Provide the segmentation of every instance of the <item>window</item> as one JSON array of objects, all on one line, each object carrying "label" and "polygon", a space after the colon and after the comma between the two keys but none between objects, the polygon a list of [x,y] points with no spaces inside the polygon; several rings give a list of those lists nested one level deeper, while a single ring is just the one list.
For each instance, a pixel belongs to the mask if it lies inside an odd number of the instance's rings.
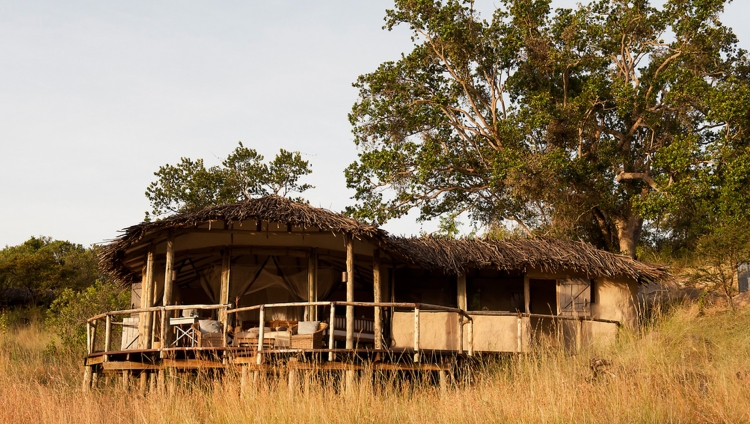
[{"label": "window", "polygon": [[581,278],[571,278],[569,279],[563,279],[559,280],[558,287],[560,311],[560,315],[565,315],[574,316],[572,315],[585,316],[590,315],[591,311],[591,304],[593,300],[592,295],[592,280]]}]

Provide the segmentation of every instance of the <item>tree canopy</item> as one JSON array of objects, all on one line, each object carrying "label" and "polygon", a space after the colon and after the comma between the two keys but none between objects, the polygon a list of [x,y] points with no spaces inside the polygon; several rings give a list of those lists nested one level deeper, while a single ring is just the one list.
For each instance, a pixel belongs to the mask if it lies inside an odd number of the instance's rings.
[{"label": "tree canopy", "polygon": [[492,226],[504,220],[513,220],[530,233],[583,239],[614,251],[635,255],[636,246],[645,236],[685,241],[729,216],[747,222],[747,196],[750,192],[747,133],[750,114],[750,91],[748,58],[732,31],[718,20],[726,0],[669,0],[659,9],[642,0],[599,0],[571,9],[551,9],[549,0],[503,0],[490,19],[481,19],[470,1],[396,0],[394,9],[386,11],[386,29],[406,24],[413,32],[414,49],[397,60],[384,63],[355,82],[360,94],[349,115],[360,154],[346,170],[348,187],[355,189],[356,206],[349,209],[350,214],[382,223],[418,207],[423,219],[468,213],[473,221]]},{"label": "tree canopy", "polygon": [[[94,249],[88,249],[68,241],[54,240],[48,237],[32,237],[21,245],[7,246],[0,251],[0,304],[13,303],[28,303],[33,305],[39,303],[49,303],[62,289],[69,288],[79,290],[92,284],[101,277],[98,268]],[[10,300],[6,293],[14,289],[22,292],[24,296],[14,296]]]},{"label": "tree canopy", "polygon": [[209,206],[234,203],[243,199],[270,194],[289,196],[293,193],[301,193],[313,187],[299,182],[300,178],[312,172],[309,162],[302,159],[300,152],[292,152],[281,149],[272,161],[264,163],[264,157],[255,150],[246,147],[240,142],[237,148],[218,166],[206,168],[202,159],[195,160],[183,157],[177,165],[166,164],[153,174],[158,178],[148,186],[145,194],[151,203],[152,213],[146,212],[146,219],[157,218],[171,213],[195,211]]}]

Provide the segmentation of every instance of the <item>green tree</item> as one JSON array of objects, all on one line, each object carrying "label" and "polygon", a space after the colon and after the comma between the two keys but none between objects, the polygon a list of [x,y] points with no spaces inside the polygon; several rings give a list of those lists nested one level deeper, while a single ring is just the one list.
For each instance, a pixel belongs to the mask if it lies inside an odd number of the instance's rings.
[{"label": "green tree", "polygon": [[30,304],[46,303],[50,301],[63,289],[70,288],[78,290],[91,284],[100,276],[97,265],[95,250],[84,248],[83,246],[66,241],[54,240],[45,236],[40,237],[32,237],[21,245],[6,247],[0,251],[0,296],[0,300],[7,301],[4,295],[10,289],[22,289],[27,292]]},{"label": "green tree", "polygon": [[[181,158],[181,162],[176,165],[163,165],[154,175],[158,178],[148,186],[145,194],[151,203],[152,213],[146,212],[146,219],[157,218],[173,213],[195,211],[209,206],[234,203],[244,199],[271,194],[286,196],[296,193],[302,193],[314,186],[299,183],[300,178],[312,172],[309,162],[302,159],[300,152],[290,152],[282,149],[269,164],[263,162],[264,157],[255,150],[246,147],[240,142],[238,147],[218,166],[206,168],[202,159]],[[303,201],[300,197],[294,200]]]},{"label": "green tree", "polygon": [[586,239],[611,250],[634,255],[646,222],[656,225],[655,233],[672,235],[676,228],[705,211],[698,203],[718,188],[710,182],[722,171],[719,156],[745,143],[748,118],[748,66],[745,52],[737,47],[737,37],[718,20],[726,0],[668,0],[660,10],[644,0],[600,0],[572,9],[551,10],[549,0],[503,0],[490,20],[481,20],[470,1],[396,0],[394,9],[387,11],[386,28],[406,23],[413,31],[414,49],[398,61],[383,63],[376,71],[360,76],[355,85],[360,93],[350,115],[360,158],[346,170],[348,186],[356,190],[357,206],[348,210],[356,216],[382,222],[418,206],[424,219],[468,211],[473,221],[491,225],[503,220],[515,221],[528,232]]},{"label": "green tree", "polygon": [[85,324],[88,318],[107,311],[120,310],[127,308],[130,300],[130,291],[113,282],[97,281],[87,287],[78,290],[67,288],[51,303],[47,324],[55,330],[55,334],[59,336],[64,347],[75,352],[84,352],[86,340]]}]

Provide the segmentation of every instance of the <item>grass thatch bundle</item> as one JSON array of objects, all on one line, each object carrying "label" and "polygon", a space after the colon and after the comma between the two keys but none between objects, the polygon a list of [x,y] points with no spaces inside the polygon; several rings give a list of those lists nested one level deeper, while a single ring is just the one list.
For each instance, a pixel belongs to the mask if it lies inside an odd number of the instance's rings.
[{"label": "grass thatch bundle", "polygon": [[228,205],[211,207],[199,211],[175,215],[159,221],[143,223],[126,228],[123,235],[102,249],[100,256],[100,267],[120,281],[135,281],[138,277],[124,265],[125,252],[140,242],[162,239],[168,230],[194,228],[209,222],[218,222],[224,225],[250,220],[259,220],[280,223],[295,227],[314,228],[335,233],[348,233],[357,238],[369,241],[402,260],[425,268],[455,274],[474,267],[489,267],[510,271],[524,271],[528,269],[537,269],[547,272],[566,270],[584,273],[592,277],[626,276],[645,283],[656,281],[666,276],[664,268],[636,261],[628,257],[601,251],[586,243],[537,238],[512,240],[450,239],[434,237],[408,238],[391,236],[383,230],[331,211],[292,201],[282,197],[272,195]]}]

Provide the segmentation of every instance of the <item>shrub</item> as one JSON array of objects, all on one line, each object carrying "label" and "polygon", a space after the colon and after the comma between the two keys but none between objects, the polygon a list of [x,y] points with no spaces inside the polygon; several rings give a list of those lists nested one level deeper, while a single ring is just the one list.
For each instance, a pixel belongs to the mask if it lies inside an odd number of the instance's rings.
[{"label": "shrub", "polygon": [[112,310],[124,309],[129,306],[130,294],[128,290],[114,283],[103,281],[97,281],[92,285],[80,291],[75,291],[69,288],[65,289],[53,302],[50,307],[50,315],[46,323],[59,337],[63,347],[75,351],[85,351],[86,337],[85,324],[87,319],[94,315]]}]

